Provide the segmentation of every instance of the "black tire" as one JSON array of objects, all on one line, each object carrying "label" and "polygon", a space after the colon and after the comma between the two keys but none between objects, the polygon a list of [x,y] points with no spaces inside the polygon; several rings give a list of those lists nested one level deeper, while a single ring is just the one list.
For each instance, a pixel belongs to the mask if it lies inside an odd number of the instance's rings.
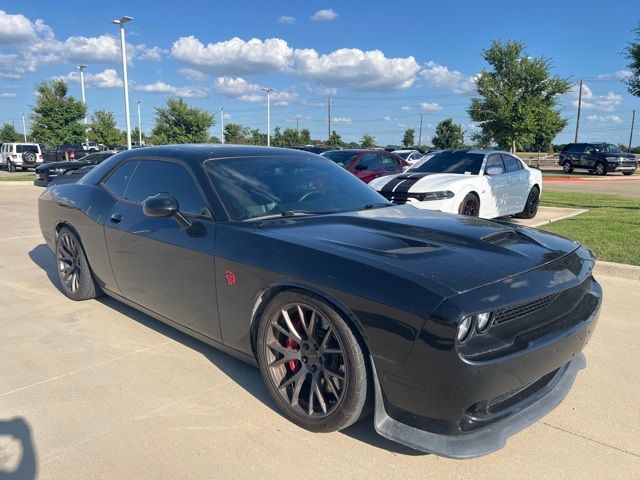
[{"label": "black tire", "polygon": [[515,215],[517,218],[530,219],[535,217],[537,213],[539,205],[540,191],[535,185],[530,191],[523,211],[519,214]]},{"label": "black tire", "polygon": [[565,160],[562,165],[564,173],[569,174],[573,172],[573,167],[570,161],[569,160]]},{"label": "black tire", "polygon": [[368,406],[370,383],[365,355],[356,337],[348,325],[336,311],[316,296],[294,292],[282,292],[274,297],[261,316],[258,328],[256,350],[263,379],[269,393],[285,417],[301,427],[314,432],[329,432],[343,429],[353,424],[369,411]]},{"label": "black tire", "polygon": [[83,249],[79,239],[75,233],[66,226],[60,229],[56,238],[56,267],[62,290],[65,295],[71,299],[78,301],[92,299],[102,295],[102,291],[95,281],[89,266]]},{"label": "black tire", "polygon": [[460,204],[458,209],[458,213],[462,215],[477,217],[479,216],[480,202],[479,198],[473,193],[468,193],[464,198]]},{"label": "black tire", "polygon": [[596,175],[601,176],[605,176],[607,173],[606,165],[602,162],[597,162],[595,166],[595,170],[594,171]]},{"label": "black tire", "polygon": [[11,173],[17,172],[16,171],[16,167],[14,163],[10,160],[7,160],[7,171]]},{"label": "black tire", "polygon": [[622,171],[623,175],[628,176],[632,175],[636,172],[623,172]]}]

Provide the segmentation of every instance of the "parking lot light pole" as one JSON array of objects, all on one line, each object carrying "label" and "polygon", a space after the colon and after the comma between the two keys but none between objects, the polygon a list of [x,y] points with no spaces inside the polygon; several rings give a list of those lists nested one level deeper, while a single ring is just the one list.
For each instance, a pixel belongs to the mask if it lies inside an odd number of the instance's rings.
[{"label": "parking lot light pole", "polygon": [[224,134],[224,107],[220,107],[220,111],[221,137],[221,144],[223,144],[225,143]]},{"label": "parking lot light pole", "polygon": [[137,105],[138,122],[139,138],[139,146],[142,146],[142,139],[141,120],[141,105],[140,107],[141,101],[139,100],[136,101]]},{"label": "parking lot light pole", "polygon": [[263,88],[261,89],[267,93],[267,146],[270,146],[270,94],[275,90],[271,88]]},{"label": "parking lot light pole", "polygon": [[132,146],[131,141],[130,114],[129,105],[128,79],[127,72],[126,49],[125,34],[124,25],[134,19],[129,16],[124,16],[119,19],[113,20],[113,24],[119,25],[120,29],[121,50],[123,74],[125,105],[125,117],[126,125],[127,145],[127,149],[131,150]]},{"label": "parking lot light pole", "polygon": [[27,137],[25,119],[25,114],[23,113],[21,114],[22,118],[23,132],[24,141],[26,144],[27,140]]},{"label": "parking lot light pole", "polygon": [[85,92],[84,73],[84,69],[88,66],[86,65],[82,64],[75,67],[80,71],[81,92],[82,100],[85,107],[85,115],[84,119],[85,131],[85,140],[88,149],[88,139],[87,126],[88,122],[87,115],[87,108]]}]

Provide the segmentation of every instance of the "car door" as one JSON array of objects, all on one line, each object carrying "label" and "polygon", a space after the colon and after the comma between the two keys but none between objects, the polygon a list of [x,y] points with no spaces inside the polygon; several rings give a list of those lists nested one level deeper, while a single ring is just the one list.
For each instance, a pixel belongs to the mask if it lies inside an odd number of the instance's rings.
[{"label": "car door", "polygon": [[379,176],[382,176],[398,174],[403,172],[403,167],[400,158],[395,156],[388,153],[379,153],[381,171]]},{"label": "car door", "polygon": [[508,179],[504,172],[506,171],[501,154],[490,154],[486,161],[485,170],[485,176],[487,180],[490,192],[490,195],[481,198],[481,208],[483,212],[483,216],[491,216],[498,215],[502,212],[508,210],[509,200],[509,194]]},{"label": "car door", "polygon": [[[103,220],[108,251],[117,285],[125,298],[171,320],[216,340],[221,341],[216,295],[214,260],[215,222],[193,175],[184,163],[166,159],[127,160],[101,183],[118,200]],[[158,193],[168,193],[177,199],[181,212],[191,223],[190,228],[182,229],[173,217],[148,217],[143,212],[142,201]]]},{"label": "car door", "polygon": [[587,166],[585,162],[586,161],[585,157],[587,145],[582,143],[578,144],[575,144],[569,152],[569,158],[571,162],[574,167],[583,167],[583,168]]},{"label": "car door", "polygon": [[528,172],[522,167],[522,163],[514,156],[502,153],[502,157],[506,171],[504,175],[506,179],[508,203],[508,211],[513,212],[520,212],[523,210],[529,194],[529,183]]},{"label": "car door", "polygon": [[360,155],[358,159],[351,165],[351,171],[359,178],[366,183],[368,183],[372,180],[380,175],[380,163],[378,154],[374,152],[372,153],[367,153]]}]

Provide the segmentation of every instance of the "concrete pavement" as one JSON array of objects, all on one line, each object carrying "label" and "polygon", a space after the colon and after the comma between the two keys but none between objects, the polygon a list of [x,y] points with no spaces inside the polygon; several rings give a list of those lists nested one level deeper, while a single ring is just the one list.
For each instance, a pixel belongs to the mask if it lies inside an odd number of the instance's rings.
[{"label": "concrete pavement", "polygon": [[640,311],[639,282],[601,276],[606,298],[599,324],[586,350],[587,364],[567,398],[553,413],[510,439],[505,449],[489,456],[467,461],[456,461],[420,454],[377,436],[369,418],[340,433],[314,434],[301,429],[281,417],[264,389],[259,371],[111,299],[72,303],[57,290],[53,258],[39,235],[35,205],[38,190],[30,186],[0,186],[0,317],[0,473],[20,469],[14,478],[69,479],[260,478],[296,476],[307,469],[325,478],[478,479],[508,478],[557,479],[640,479],[640,383],[640,338],[637,334]]}]

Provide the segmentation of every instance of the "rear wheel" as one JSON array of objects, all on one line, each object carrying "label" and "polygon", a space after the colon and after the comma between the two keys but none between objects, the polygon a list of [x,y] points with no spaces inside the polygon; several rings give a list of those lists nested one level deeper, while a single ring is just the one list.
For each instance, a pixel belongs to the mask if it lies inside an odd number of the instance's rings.
[{"label": "rear wheel", "polygon": [[596,175],[603,176],[607,174],[606,167],[606,165],[602,162],[598,162],[595,166],[595,171]]},{"label": "rear wheel", "polygon": [[315,296],[292,292],[284,292],[277,295],[270,303],[261,317],[257,340],[257,352],[260,369],[268,391],[286,418],[303,428],[316,432],[326,432],[344,429],[357,421],[366,410],[369,385],[364,353],[352,331],[339,314],[331,307]]},{"label": "rear wheel", "polygon": [[562,165],[564,173],[569,174],[573,172],[573,167],[570,161],[566,160],[568,161],[564,161]]},{"label": "rear wheel", "polygon": [[95,282],[79,239],[73,231],[67,227],[63,227],[59,232],[56,241],[56,262],[59,279],[62,287],[63,293],[73,300],[84,300],[96,298],[102,294],[100,287]]},{"label": "rear wheel", "polygon": [[535,217],[537,213],[539,204],[540,192],[537,187],[533,187],[530,191],[523,212],[516,215],[516,217],[526,219],[530,219]]},{"label": "rear wheel", "polygon": [[458,213],[462,215],[479,217],[480,202],[476,194],[470,193],[465,196],[463,200],[460,204],[458,209]]},{"label": "rear wheel", "polygon": [[10,160],[7,160],[7,171],[12,173],[16,171],[16,167],[14,163]]},{"label": "rear wheel", "polygon": [[623,175],[628,176],[633,175],[634,172],[623,172]]}]

